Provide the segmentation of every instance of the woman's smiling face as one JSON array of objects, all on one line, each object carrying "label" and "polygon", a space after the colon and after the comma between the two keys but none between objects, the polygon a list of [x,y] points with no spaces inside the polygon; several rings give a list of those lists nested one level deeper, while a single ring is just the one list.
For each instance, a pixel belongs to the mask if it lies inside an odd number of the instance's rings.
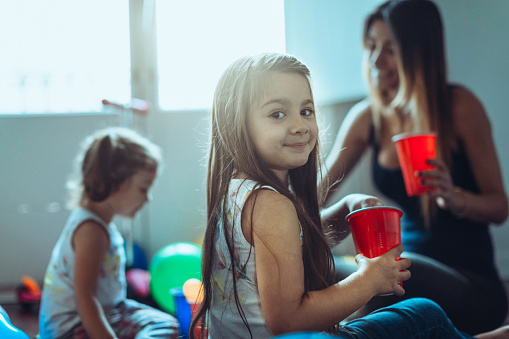
[{"label": "woman's smiling face", "polygon": [[367,62],[369,69],[369,75],[373,85],[383,92],[389,91],[398,88],[399,80],[397,68],[397,62],[395,54],[395,48],[392,35],[389,26],[381,20],[375,20],[369,28],[365,44],[364,58],[367,58]]}]

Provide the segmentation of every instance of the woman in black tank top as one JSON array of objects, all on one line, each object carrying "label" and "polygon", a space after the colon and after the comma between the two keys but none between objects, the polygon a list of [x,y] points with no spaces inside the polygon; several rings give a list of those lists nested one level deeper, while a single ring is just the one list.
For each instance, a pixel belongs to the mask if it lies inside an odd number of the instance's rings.
[{"label": "woman in black tank top", "polygon": [[[412,260],[412,278],[403,285],[406,291],[404,298],[427,297],[441,305],[458,329],[474,334],[499,327],[507,315],[507,297],[495,266],[490,225],[501,224],[508,218],[508,203],[488,117],[479,99],[469,89],[447,83],[442,23],[438,9],[431,0],[393,0],[382,4],[365,20],[364,37],[366,75],[370,89],[370,97],[354,106],[343,122],[334,145],[327,159],[327,182],[339,184],[338,180],[347,176],[367,149],[373,148],[372,176],[377,189],[400,206],[404,213],[402,221],[402,240],[405,247],[404,256]],[[434,131],[437,136],[437,159],[428,161],[435,169],[417,173],[425,185],[433,186],[434,190],[419,197],[407,197],[395,149],[390,137],[400,133]],[[402,297],[377,297],[358,313],[362,315],[377,308],[398,301]],[[326,192],[330,185],[324,181],[320,187]]]}]

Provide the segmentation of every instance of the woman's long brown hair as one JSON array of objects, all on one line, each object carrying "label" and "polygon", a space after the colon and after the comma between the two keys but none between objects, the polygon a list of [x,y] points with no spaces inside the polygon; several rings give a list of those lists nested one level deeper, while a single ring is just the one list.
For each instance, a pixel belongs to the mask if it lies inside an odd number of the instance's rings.
[{"label": "woman's long brown hair", "polygon": [[[277,54],[264,54],[240,59],[231,65],[221,76],[214,95],[211,123],[211,142],[208,163],[207,188],[207,227],[202,249],[202,275],[204,298],[197,316],[192,321],[189,334],[191,338],[199,321],[202,325],[207,311],[211,307],[212,289],[212,266],[214,257],[218,223],[222,222],[225,230],[228,219],[226,215],[227,197],[230,181],[236,173],[244,173],[252,180],[261,185],[271,186],[294,203],[302,230],[302,247],[304,270],[304,284],[306,292],[326,288],[327,279],[333,269],[333,258],[326,238],[322,231],[318,202],[317,186],[318,158],[318,142],[305,165],[289,171],[289,178],[292,191],[280,181],[272,171],[266,168],[258,157],[252,141],[247,137],[248,115],[261,98],[265,87],[271,80],[272,75],[278,72],[300,74],[309,81],[310,73],[307,67],[292,56]],[[238,311],[250,333],[249,320],[245,316],[237,295],[236,282],[233,278],[234,296]],[[233,258],[234,240],[232,236],[225,233],[225,238],[229,251],[229,255]],[[231,265],[230,270],[235,277],[235,266]]]},{"label": "woman's long brown hair", "polygon": [[[451,155],[450,151],[453,143],[451,103],[451,88],[447,82],[447,73],[442,20],[436,4],[430,0],[391,0],[382,4],[365,20],[364,31],[364,42],[368,40],[368,33],[373,23],[377,20],[381,20],[388,24],[394,38],[394,47],[398,66],[399,86],[397,94],[391,102],[383,102],[383,96],[377,88],[373,86],[369,78],[369,72],[366,73],[372,94],[373,106],[373,120],[375,128],[375,136],[379,135],[381,113],[383,109],[398,109],[410,115],[414,132],[425,132],[432,131],[437,133],[437,157],[442,159],[450,169]],[[437,205],[425,194],[421,199],[422,213],[428,226]]]}]

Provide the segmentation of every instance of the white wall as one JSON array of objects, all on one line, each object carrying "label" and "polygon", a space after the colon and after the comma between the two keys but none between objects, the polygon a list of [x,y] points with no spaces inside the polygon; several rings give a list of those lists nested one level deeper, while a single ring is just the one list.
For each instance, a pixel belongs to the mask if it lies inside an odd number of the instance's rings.
[{"label": "white wall", "polygon": [[[507,37],[509,33],[509,1],[503,0],[480,1],[476,0],[436,0],[444,20],[450,80],[467,86],[477,94],[485,106],[492,124],[494,137],[503,173],[506,191],[509,191],[509,136],[506,130],[509,126],[508,101],[508,93],[509,66],[506,61],[509,54],[509,45]],[[361,75],[361,42],[363,18],[380,0],[361,1],[309,0],[286,1],[287,47],[287,52],[298,56],[309,65],[313,73],[315,88],[315,95],[320,104],[331,104],[365,96],[366,92]],[[496,258],[501,275],[505,278],[509,278],[509,220],[499,227],[491,227],[496,251]],[[347,179],[339,194],[355,191],[371,193],[376,191],[366,179],[369,161],[365,158],[356,175]],[[325,119],[332,122],[327,134],[326,146],[330,146],[345,110],[334,110],[334,106],[329,105],[323,108]]]},{"label": "white wall", "polygon": [[[118,123],[118,117],[110,114],[95,115],[0,117],[0,285],[16,285],[25,273],[41,282],[53,247],[69,212],[63,208],[57,212],[50,208],[55,201],[63,207],[66,193],[64,186],[79,144],[84,137],[96,129]],[[144,245],[149,257],[162,246],[177,241],[196,241],[202,236],[205,222],[205,168],[204,159],[207,140],[207,112],[163,113],[153,111],[146,121],[148,136],[163,148],[165,169],[154,185],[154,200],[134,223],[134,237]],[[314,74],[316,99],[331,123],[329,134],[329,140],[341,120],[341,115],[333,117],[338,106],[343,114],[347,107],[335,103],[362,97],[365,93],[360,71],[362,17],[380,1],[370,0],[290,0],[285,3],[288,52],[300,56],[310,67]],[[493,124],[494,133],[507,186],[509,178],[509,148],[505,147],[509,140],[504,128],[509,126],[506,110],[508,68],[503,57],[509,55],[509,46],[506,37],[509,32],[509,23],[506,19],[509,3],[504,0],[492,0],[485,2],[473,0],[439,0],[445,18],[451,78],[467,85],[477,93],[485,104]],[[494,228],[498,263],[503,275],[509,277],[509,251],[505,246],[509,240],[509,227]],[[353,178],[348,190],[362,191],[371,189],[368,181]],[[366,172],[360,176],[366,178]]]},{"label": "white wall", "polygon": [[[0,227],[0,286],[17,285],[23,275],[28,275],[41,282],[52,250],[70,212],[65,207],[65,183],[72,169],[73,161],[82,140],[96,129],[119,124],[118,116],[109,114],[61,115],[46,116],[0,117]],[[153,112],[146,122],[149,137],[163,148],[164,157],[163,172],[155,182],[153,192],[154,200],[144,208],[134,223],[133,236],[145,249],[149,257],[163,246],[176,241],[198,241],[203,233],[205,220],[205,166],[204,161],[208,114],[204,112],[171,113],[163,114]],[[60,205],[60,210],[54,211],[49,208],[51,203]]]},{"label": "white wall", "polygon": [[72,164],[80,143],[90,132],[108,125],[117,123],[117,117],[110,115],[72,115],[70,116],[60,116],[0,117],[0,285],[19,283],[22,275],[28,275],[40,281],[44,274],[49,258],[51,250],[55,243],[68,215],[65,205],[65,183],[72,169]]}]

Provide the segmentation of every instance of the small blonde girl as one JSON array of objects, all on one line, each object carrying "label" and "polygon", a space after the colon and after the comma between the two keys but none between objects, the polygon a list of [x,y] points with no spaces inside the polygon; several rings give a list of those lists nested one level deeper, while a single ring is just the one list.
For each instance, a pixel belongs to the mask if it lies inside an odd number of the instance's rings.
[{"label": "small blonde girl", "polygon": [[410,278],[408,259],[395,260],[403,251],[402,244],[377,258],[370,259],[357,255],[358,270],[342,281],[330,285],[327,280],[333,271],[333,260],[329,245],[346,234],[348,229],[344,216],[352,210],[381,203],[375,197],[359,194],[348,195],[326,211],[319,211],[317,188],[318,158],[318,130],[308,68],[294,57],[280,54],[264,54],[237,60],[224,72],[216,88],[212,112],[212,135],[208,170],[207,207],[208,223],[203,245],[202,274],[204,289],[204,300],[191,326],[190,333],[205,320],[209,338],[267,338],[284,333],[308,331],[337,333],[341,338],[379,338],[448,337],[469,338],[456,330],[438,305],[427,299],[412,299],[375,312],[361,319],[337,325],[376,295],[390,293],[403,296],[405,290],[397,283]]},{"label": "small blonde girl", "polygon": [[115,216],[133,218],[149,199],[149,191],[156,176],[160,160],[160,150],[156,145],[132,131],[124,128],[110,128],[96,133],[86,139],[83,152],[78,156],[79,173],[78,180],[70,182],[76,205],[72,211],[52,253],[45,277],[40,312],[40,338],[177,338],[179,329],[176,319],[168,314],[126,298],[125,260],[124,239],[111,219]]}]

